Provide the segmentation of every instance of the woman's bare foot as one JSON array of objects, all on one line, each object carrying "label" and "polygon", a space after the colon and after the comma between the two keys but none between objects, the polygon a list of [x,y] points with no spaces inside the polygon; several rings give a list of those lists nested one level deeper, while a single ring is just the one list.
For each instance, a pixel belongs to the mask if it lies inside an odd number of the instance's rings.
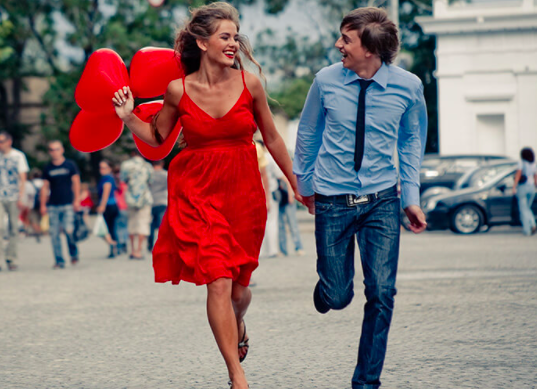
[{"label": "woman's bare foot", "polygon": [[231,380],[230,383],[230,389],[247,389],[250,387],[249,386],[244,376],[241,379],[237,378],[235,380]]}]

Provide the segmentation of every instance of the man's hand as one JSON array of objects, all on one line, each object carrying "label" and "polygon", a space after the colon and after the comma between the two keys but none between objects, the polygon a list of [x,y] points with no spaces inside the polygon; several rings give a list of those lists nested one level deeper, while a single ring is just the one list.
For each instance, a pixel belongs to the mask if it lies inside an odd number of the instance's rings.
[{"label": "man's hand", "polygon": [[307,207],[310,214],[315,215],[315,196],[313,195],[311,196],[303,196],[302,199],[301,203]]},{"label": "man's hand", "polygon": [[423,232],[426,228],[427,224],[426,222],[426,218],[423,212],[419,206],[415,205],[411,205],[404,209],[404,210],[409,220],[410,224],[409,226],[410,230],[416,234]]},{"label": "man's hand", "polygon": [[80,201],[76,201],[76,199],[73,203],[73,208],[75,212],[79,212],[81,210]]},{"label": "man's hand", "polygon": [[46,205],[41,205],[40,207],[40,211],[41,215],[45,215],[47,214],[47,210]]},{"label": "man's hand", "polygon": [[100,205],[96,208],[96,212],[99,214],[103,214],[105,212],[106,206],[107,205]]}]

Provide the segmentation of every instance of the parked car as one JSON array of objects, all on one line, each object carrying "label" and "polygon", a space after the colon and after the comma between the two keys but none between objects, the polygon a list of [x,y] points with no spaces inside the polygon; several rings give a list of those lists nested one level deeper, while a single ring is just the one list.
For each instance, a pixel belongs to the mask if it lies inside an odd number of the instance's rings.
[{"label": "parked car", "polygon": [[467,172],[477,167],[504,160],[509,160],[509,157],[494,155],[457,155],[443,156],[428,154],[424,158],[420,172],[420,194],[432,187],[444,187],[453,189],[457,181]]},{"label": "parked car", "polygon": [[505,159],[498,162],[492,162],[487,165],[480,165],[471,169],[460,177],[455,183],[454,187],[451,189],[444,186],[437,186],[431,187],[421,193],[420,197],[422,206],[429,198],[437,195],[472,187],[481,186],[492,178],[505,171],[517,166],[517,161]]},{"label": "parked car", "polygon": [[[498,225],[520,225],[520,221],[517,200],[512,191],[515,173],[518,167],[513,167],[508,170],[500,173],[480,185],[431,197],[422,206],[426,216],[429,230],[435,230],[450,229],[456,233],[469,234],[477,232],[484,226],[492,227]],[[532,211],[537,214],[537,197],[532,204]]]}]

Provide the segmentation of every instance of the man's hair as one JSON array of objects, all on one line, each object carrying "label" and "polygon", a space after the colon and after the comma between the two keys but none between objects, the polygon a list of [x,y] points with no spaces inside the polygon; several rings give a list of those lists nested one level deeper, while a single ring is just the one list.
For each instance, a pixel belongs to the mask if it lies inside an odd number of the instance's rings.
[{"label": "man's hair", "polygon": [[50,140],[47,142],[47,146],[51,146],[49,145],[57,143],[60,144],[63,148],[63,144],[60,140],[56,139],[52,139],[54,140]]},{"label": "man's hair", "polygon": [[399,48],[399,44],[398,31],[396,25],[388,18],[388,14],[384,9],[373,7],[366,7],[356,9],[347,14],[343,19],[340,26],[340,30],[346,27],[351,30],[356,30],[361,41],[362,46],[371,53],[379,56],[381,60],[387,64],[391,64],[397,55]]},{"label": "man's hair", "polygon": [[4,130],[0,131],[0,136],[6,136],[4,137],[8,140],[13,140],[12,135],[8,132]]}]

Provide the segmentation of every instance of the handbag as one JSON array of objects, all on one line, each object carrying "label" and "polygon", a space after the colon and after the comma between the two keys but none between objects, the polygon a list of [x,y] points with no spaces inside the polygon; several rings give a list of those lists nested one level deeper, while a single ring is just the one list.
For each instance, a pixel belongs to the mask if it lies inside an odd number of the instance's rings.
[{"label": "handbag", "polygon": [[518,180],[518,184],[523,184],[527,182],[527,176],[523,174],[520,177],[519,182]]},{"label": "handbag", "polygon": [[109,232],[106,223],[102,214],[98,214],[96,218],[95,223],[93,227],[93,235],[97,237],[100,237],[104,238],[107,234],[108,236]]},{"label": "handbag", "polygon": [[83,212],[77,212],[75,213],[74,224],[74,230],[73,235],[75,242],[79,242],[84,240],[88,238],[90,232],[87,226],[84,221],[83,216]]}]

